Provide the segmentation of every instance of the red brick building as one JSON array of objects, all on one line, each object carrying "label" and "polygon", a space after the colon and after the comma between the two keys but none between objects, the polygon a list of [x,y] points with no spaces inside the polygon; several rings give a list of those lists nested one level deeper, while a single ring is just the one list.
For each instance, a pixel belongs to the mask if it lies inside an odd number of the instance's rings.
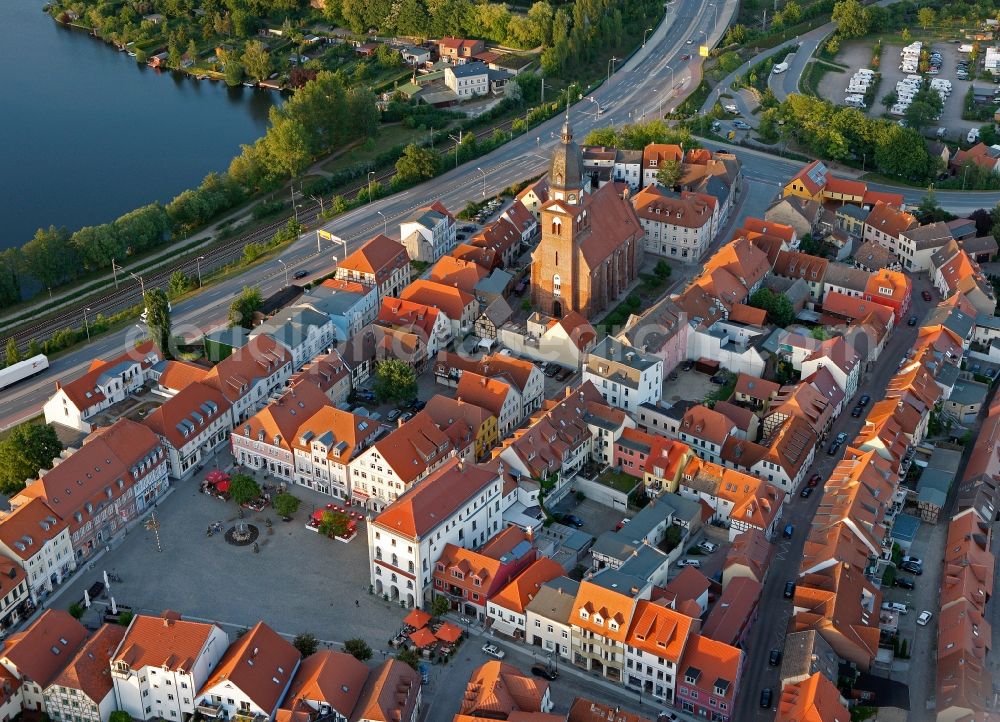
[{"label": "red brick building", "polygon": [[614,304],[637,277],[642,261],[644,230],[627,197],[628,189],[625,184],[609,183],[591,194],[582,171],[581,149],[573,140],[572,130],[568,120],[563,125],[561,143],[553,154],[548,177],[549,199],[541,208],[541,240],[533,255],[531,270],[532,303],[535,309],[556,319],[574,310],[587,319]]}]

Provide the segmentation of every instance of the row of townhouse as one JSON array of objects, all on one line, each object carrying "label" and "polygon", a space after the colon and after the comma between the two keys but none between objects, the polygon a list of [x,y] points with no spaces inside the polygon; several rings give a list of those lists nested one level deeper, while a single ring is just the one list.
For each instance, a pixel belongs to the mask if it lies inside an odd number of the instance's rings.
[{"label": "row of townhouse", "polygon": [[216,624],[189,621],[169,610],[158,616],[136,615],[127,627],[107,623],[92,634],[66,612],[49,610],[24,631],[5,640],[0,651],[0,671],[5,681],[0,711],[10,718],[27,711],[41,712],[57,722],[105,722],[118,710],[137,720],[233,719],[248,722],[271,722],[312,719],[333,713],[333,719],[381,722],[415,722],[420,703],[420,675],[404,664],[392,659],[374,671],[344,652],[320,651],[303,660],[293,645],[261,621],[234,641]]},{"label": "row of townhouse", "polygon": [[148,427],[123,418],[111,426],[99,429],[88,436],[79,448],[69,448],[53,461],[53,468],[40,472],[38,477],[10,499],[10,510],[0,514],[0,550],[12,580],[21,580],[7,589],[0,624],[7,628],[23,617],[26,610],[45,597],[85,560],[101,550],[130,523],[150,508],[168,487],[168,457],[166,447]]},{"label": "row of townhouse", "polygon": [[988,603],[991,596],[996,563],[991,550],[992,525],[997,519],[1000,491],[997,474],[1000,470],[995,446],[1000,427],[1000,403],[994,402],[974,446],[959,486],[953,515],[950,520],[946,539],[938,629],[936,690],[937,720],[943,722],[989,714],[993,676],[988,659],[990,648]]},{"label": "row of townhouse", "polygon": [[[892,628],[894,621],[881,608],[881,592],[873,579],[891,558],[893,525],[908,495],[902,484],[916,448],[923,441],[930,414],[953,392],[964,345],[972,336],[974,321],[960,308],[967,303],[959,297],[943,303],[928,315],[910,352],[888,384],[884,399],[873,403],[857,436],[849,443],[825,485],[825,491],[808,534],[794,594],[791,632],[814,632],[839,657],[866,671],[876,666],[882,627]],[[792,686],[782,704],[790,708],[797,704],[802,690]],[[967,494],[975,505],[978,495],[974,489]],[[791,684],[806,684],[804,678]]]}]

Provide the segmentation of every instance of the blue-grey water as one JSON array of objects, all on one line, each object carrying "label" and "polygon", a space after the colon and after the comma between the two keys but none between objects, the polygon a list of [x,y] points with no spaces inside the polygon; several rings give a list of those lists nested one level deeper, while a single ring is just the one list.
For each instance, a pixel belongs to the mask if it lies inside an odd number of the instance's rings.
[{"label": "blue-grey water", "polygon": [[264,134],[269,106],[280,99],[276,94],[242,87],[230,89],[220,82],[202,81],[137,65],[133,59],[85,33],[58,26],[42,9],[43,0],[1,0],[0,5],[0,66],[4,83],[0,113],[0,250],[25,243],[39,226],[62,225],[72,229],[109,221],[129,210],[156,200],[166,202],[184,189],[196,186],[207,172],[224,170],[241,145]]}]

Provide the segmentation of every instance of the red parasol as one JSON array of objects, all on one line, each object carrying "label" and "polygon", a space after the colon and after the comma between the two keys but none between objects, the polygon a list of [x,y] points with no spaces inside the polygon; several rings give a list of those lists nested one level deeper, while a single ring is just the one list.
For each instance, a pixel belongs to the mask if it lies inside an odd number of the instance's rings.
[{"label": "red parasol", "polygon": [[229,488],[230,484],[229,480],[222,480],[215,483],[215,487],[218,492],[223,493],[227,492]]},{"label": "red parasol", "polygon": [[419,629],[427,625],[431,618],[431,615],[424,611],[419,609],[414,609],[404,618],[403,623],[416,629]]},{"label": "red parasol", "polygon": [[452,643],[456,642],[462,636],[462,630],[455,625],[449,622],[444,622],[435,634],[437,638],[445,642]]},{"label": "red parasol", "polygon": [[434,635],[428,628],[424,627],[410,634],[409,637],[414,644],[419,648],[429,647],[437,641]]},{"label": "red parasol", "polygon": [[212,484],[216,484],[223,481],[228,481],[230,478],[228,474],[222,471],[218,470],[212,470],[206,477],[206,481]]}]

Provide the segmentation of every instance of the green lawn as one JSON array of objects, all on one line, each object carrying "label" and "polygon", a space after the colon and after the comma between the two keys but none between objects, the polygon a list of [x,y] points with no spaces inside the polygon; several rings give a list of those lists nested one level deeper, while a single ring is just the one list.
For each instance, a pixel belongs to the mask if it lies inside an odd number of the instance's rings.
[{"label": "green lawn", "polygon": [[363,143],[358,143],[345,152],[319,166],[324,170],[332,173],[344,170],[359,164],[372,161],[387,149],[397,145],[403,145],[429,138],[430,130],[411,129],[401,124],[381,127],[373,147],[366,148]]},{"label": "green lawn", "polygon": [[623,493],[629,493],[636,485],[641,483],[641,480],[623,472],[610,468],[600,474],[596,480],[600,483]]}]

